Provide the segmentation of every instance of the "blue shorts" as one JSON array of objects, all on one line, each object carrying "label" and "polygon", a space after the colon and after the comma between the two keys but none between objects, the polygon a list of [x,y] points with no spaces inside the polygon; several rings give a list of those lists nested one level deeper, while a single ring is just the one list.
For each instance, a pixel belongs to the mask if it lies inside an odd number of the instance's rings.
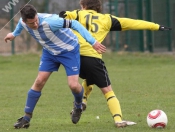
[{"label": "blue shorts", "polygon": [[51,55],[48,51],[43,49],[43,52],[41,58],[39,67],[39,71],[44,71],[49,72],[58,71],[58,70],[60,66],[61,63],[64,67],[66,71],[67,76],[76,75],[78,75],[80,70],[80,59],[79,46],[80,45],[76,46],[74,50],[59,54],[60,55]]}]

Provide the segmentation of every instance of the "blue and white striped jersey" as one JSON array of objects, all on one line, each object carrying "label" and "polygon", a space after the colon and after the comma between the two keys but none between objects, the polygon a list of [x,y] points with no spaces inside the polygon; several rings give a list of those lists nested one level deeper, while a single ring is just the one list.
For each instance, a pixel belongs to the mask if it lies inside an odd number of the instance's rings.
[{"label": "blue and white striped jersey", "polygon": [[[30,34],[32,35],[34,39],[42,45],[44,49],[48,51],[49,53],[53,55],[57,55],[61,53],[70,51],[74,49],[78,44],[78,40],[76,36],[76,35],[73,34],[72,30],[67,27],[69,27],[75,30],[79,32],[89,43],[93,45],[95,42],[96,41],[90,34],[78,21],[74,20],[66,20],[62,18],[61,18],[56,14],[52,14],[38,13],[39,25],[38,29],[36,30],[34,30],[28,27],[22,20],[22,17],[19,21],[13,33],[14,36],[16,36],[20,35],[21,31],[24,29]],[[70,26],[68,23],[70,23],[71,21],[71,27]]]}]

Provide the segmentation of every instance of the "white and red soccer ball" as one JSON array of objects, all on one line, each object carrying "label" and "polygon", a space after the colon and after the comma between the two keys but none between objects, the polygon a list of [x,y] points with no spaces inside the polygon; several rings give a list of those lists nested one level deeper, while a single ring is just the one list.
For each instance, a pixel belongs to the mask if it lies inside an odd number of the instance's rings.
[{"label": "white and red soccer ball", "polygon": [[160,110],[152,110],[152,111],[148,113],[147,118],[147,123],[149,127],[154,128],[165,128],[168,122],[167,116],[164,111]]}]

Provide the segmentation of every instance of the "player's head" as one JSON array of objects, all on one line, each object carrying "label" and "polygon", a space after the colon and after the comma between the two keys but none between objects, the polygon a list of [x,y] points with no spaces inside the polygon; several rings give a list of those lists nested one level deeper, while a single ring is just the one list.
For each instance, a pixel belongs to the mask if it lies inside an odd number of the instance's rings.
[{"label": "player's head", "polygon": [[38,16],[37,15],[37,11],[33,5],[28,4],[26,5],[23,7],[22,7],[20,11],[23,22],[26,23],[26,24],[29,28],[34,29],[34,30],[38,28],[39,24]]},{"label": "player's head", "polygon": [[99,13],[100,13],[102,9],[101,2],[100,0],[80,0],[80,2],[79,2],[82,8],[82,9],[89,10],[94,10],[98,12]]}]

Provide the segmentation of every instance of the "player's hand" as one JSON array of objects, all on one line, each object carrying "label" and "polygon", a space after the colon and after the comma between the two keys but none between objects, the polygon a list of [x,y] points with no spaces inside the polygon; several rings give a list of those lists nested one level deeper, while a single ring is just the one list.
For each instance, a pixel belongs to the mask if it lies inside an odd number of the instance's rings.
[{"label": "player's hand", "polygon": [[62,11],[59,13],[59,17],[65,18],[67,15],[66,16],[66,11]]},{"label": "player's hand", "polygon": [[160,25],[159,30],[162,31],[168,30],[172,30],[172,28],[171,27],[167,27],[162,25]]},{"label": "player's hand", "polygon": [[93,46],[94,49],[100,54],[104,53],[105,51],[106,53],[106,47],[100,43],[98,42],[96,42]]},{"label": "player's hand", "polygon": [[8,40],[12,41],[15,37],[15,35],[14,37],[12,33],[8,33],[6,37],[4,39],[5,42],[7,43]]}]

